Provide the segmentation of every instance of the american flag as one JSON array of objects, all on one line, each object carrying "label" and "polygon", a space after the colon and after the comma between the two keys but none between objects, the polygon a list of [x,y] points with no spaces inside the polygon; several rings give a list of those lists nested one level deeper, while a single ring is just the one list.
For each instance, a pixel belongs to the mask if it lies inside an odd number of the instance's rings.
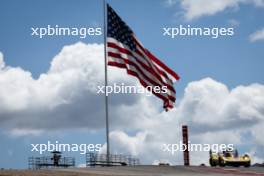
[{"label": "american flag", "polygon": [[176,100],[175,96],[176,92],[173,86],[173,83],[181,78],[177,74],[163,63],[150,52],[138,41],[133,32],[130,28],[117,14],[108,4],[107,7],[107,45],[108,65],[114,66],[125,69],[129,75],[135,76],[139,80],[142,85],[150,91],[157,86],[161,88],[159,89],[166,87],[166,94],[164,90],[159,93],[152,91],[154,95],[163,100],[163,106],[165,110],[172,108]]}]

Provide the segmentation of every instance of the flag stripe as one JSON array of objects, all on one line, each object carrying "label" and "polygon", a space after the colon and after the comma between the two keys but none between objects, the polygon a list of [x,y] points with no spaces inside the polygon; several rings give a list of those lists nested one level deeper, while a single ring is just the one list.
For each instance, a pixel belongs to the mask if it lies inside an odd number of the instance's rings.
[{"label": "flag stripe", "polygon": [[[148,84],[148,85],[153,87],[154,85],[151,83],[141,75],[139,71],[132,65],[129,65],[129,64],[125,62],[125,60],[119,58],[111,57],[110,55],[109,59],[109,63],[112,63],[114,62],[120,65],[121,64],[124,66],[121,68],[126,68],[128,70],[132,70],[133,72],[137,72],[138,78],[139,79],[143,81]],[[174,96],[176,95],[174,94],[170,95],[165,93],[163,93],[163,96],[169,98],[170,101],[172,101],[172,103],[176,101],[174,100],[176,100]],[[113,64],[111,65],[114,66]],[[112,64],[108,64],[110,65]]]},{"label": "flag stripe", "polygon": [[[163,106],[167,111],[169,107],[172,108],[176,100],[175,96],[176,92],[173,86],[173,82],[177,81],[180,77],[173,71],[164,64],[144,47],[137,39],[133,32],[130,28],[118,15],[108,4],[107,6],[107,53],[108,59],[107,64],[113,66],[126,69],[127,73],[135,77],[140,81],[141,85],[153,93],[154,95],[163,100]],[[157,91],[156,87],[158,87],[160,91]]]},{"label": "flag stripe", "polygon": [[[117,45],[118,47],[123,48],[127,50],[132,53],[133,53],[132,55],[138,58],[143,62],[150,66],[152,68],[156,75],[160,75],[157,77],[161,77],[161,79],[168,83],[172,85],[172,81],[175,78],[170,79],[164,71],[161,70],[163,69],[158,69],[159,65],[157,68],[151,61],[144,53],[139,47],[137,47],[135,52],[134,52],[128,49],[130,48],[126,46],[122,43],[113,38],[109,37],[107,40],[108,43],[113,43]],[[170,86],[172,87],[174,86]]]},{"label": "flag stripe", "polygon": [[141,46],[140,42],[136,39],[135,41],[137,45],[138,46],[142,49],[141,50],[145,51],[145,52],[149,58],[153,61],[164,70],[172,76],[177,80],[181,79],[180,78],[177,73],[176,73],[168,67],[157,58],[142,46]]},{"label": "flag stripe", "polygon": [[[164,81],[168,81],[159,77],[158,76],[156,73],[153,73],[152,69],[144,63],[143,64],[142,60],[137,57],[132,53],[128,50],[124,48],[122,48],[113,43],[108,42],[108,51],[110,51],[114,53],[119,53],[123,58],[127,58],[132,61],[140,67],[146,74],[149,78],[153,78],[153,75],[156,78],[154,81],[160,84],[164,84],[168,89],[174,93],[175,93],[175,89],[169,84]],[[150,75],[151,73],[152,75]]]},{"label": "flag stripe", "polygon": [[[145,77],[145,79],[149,80],[147,82],[153,86],[159,86],[160,88],[160,85],[155,82],[150,78],[149,78],[145,75],[142,70],[137,67],[135,68],[138,69],[133,72],[136,72],[138,70],[141,74],[143,73],[143,75],[142,75],[144,78],[137,78],[143,80]],[[172,104],[174,103],[176,99],[175,98],[175,91],[174,93],[169,91],[168,89],[167,91],[168,95],[167,96],[171,102],[168,104]],[[121,54],[119,52],[117,53],[112,53],[108,52],[108,56],[113,57],[116,59],[123,59],[124,61],[125,57],[124,59]],[[130,64],[131,67],[131,65],[135,66],[135,64],[129,60],[132,58],[130,57],[126,59],[126,64]],[[114,43],[109,42],[108,41],[109,46]],[[113,47],[108,47],[108,50],[111,50],[112,48]],[[128,68],[125,64],[126,67],[125,68],[129,69],[132,67]],[[130,51],[126,48],[124,48],[128,51]],[[120,43],[120,42],[117,41],[117,43]],[[125,46],[122,44],[123,43],[119,44]],[[135,52],[131,52],[131,51],[129,52],[133,53]],[[155,94],[156,96],[158,95],[156,94]],[[127,54],[126,56],[128,56]],[[146,83],[146,80],[145,81]],[[174,91],[174,88],[173,89]]]},{"label": "flag stripe", "polygon": [[[174,78],[172,79],[169,78],[165,72],[160,69],[157,68],[160,66],[156,67],[151,61],[144,53],[139,47],[137,47],[135,52],[131,51],[126,45],[120,42],[113,38],[109,37],[107,40],[108,43],[111,44],[113,44],[112,43],[121,48],[123,48],[129,52],[130,52],[132,56],[136,57],[146,64],[150,66],[154,71],[156,75],[160,75],[158,77],[168,83],[172,85],[172,80],[174,80]],[[172,87],[171,85],[172,89],[174,89],[173,86]]]},{"label": "flag stripe", "polygon": [[[149,63],[149,60],[145,59],[146,55],[144,56],[141,52],[140,54],[141,56],[137,55],[140,53],[133,52],[129,50],[126,46],[116,40],[112,38],[109,38],[108,41],[108,47],[117,48],[117,49],[121,48],[123,48],[118,51],[123,52],[129,54],[137,59],[140,59],[140,61],[146,63],[144,64],[150,65],[151,70],[153,70],[154,65]],[[168,78],[168,76],[163,71],[163,74],[167,76],[163,76],[163,75],[159,76],[157,75],[161,75],[160,74],[154,71],[150,72],[155,75],[159,80],[160,81],[167,84],[169,89],[175,93],[177,93],[176,92],[173,86],[172,80]],[[144,57],[141,57],[142,56]]]},{"label": "flag stripe", "polygon": [[148,61],[149,64],[153,70],[153,71],[160,79],[165,81],[171,83],[173,79],[168,78],[167,74],[163,71],[164,70],[159,69],[158,65],[156,65],[152,62],[150,62],[151,60],[146,54],[144,51],[142,51],[138,46],[135,53],[139,55],[143,58]]},{"label": "flag stripe", "polygon": [[151,66],[156,72],[159,75],[165,80],[171,84],[177,80],[172,76],[170,76],[170,79],[168,76],[165,70],[160,67],[160,66],[153,62],[152,62],[151,58],[148,57],[147,54],[148,56],[148,51],[144,48],[136,38],[135,36],[134,39],[136,43],[137,45],[138,43],[136,53],[137,53],[142,56],[142,57],[147,59]]},{"label": "flag stripe", "polygon": [[[174,77],[166,72],[166,70],[165,70],[157,64],[154,62],[152,62],[152,66],[154,70],[155,69],[156,72],[161,75],[162,79],[163,79],[167,82],[171,83],[172,85],[172,83],[177,81]],[[142,57],[147,58],[150,60],[152,59],[150,58],[149,58],[145,52],[147,50],[143,51],[142,50],[138,48],[138,50],[136,52],[142,56]]]},{"label": "flag stripe", "polygon": [[[151,79],[147,76],[146,75],[139,67],[139,66],[130,60],[122,57],[119,53],[116,53],[108,52],[109,59],[111,57],[115,58],[112,60],[116,61],[116,59],[121,59],[124,63],[124,64],[128,70],[134,70],[139,72],[138,77],[139,79],[144,80],[148,82],[150,82],[148,83],[152,85],[150,86],[157,86],[161,88],[162,88],[162,86]],[[175,101],[175,97],[173,97],[174,93],[170,93],[169,95],[168,93],[168,97],[173,101]]]},{"label": "flag stripe", "polygon": [[[127,73],[133,76],[134,76],[139,79],[140,83],[144,86],[142,87],[148,88],[149,85],[142,79],[140,79],[139,74],[137,72],[127,69],[126,69]],[[108,65],[115,66],[120,68],[127,68],[127,65],[125,64],[119,63],[114,61],[110,61],[109,60]],[[164,101],[168,102],[168,99],[162,95],[154,92],[151,93],[155,94],[158,97]],[[170,105],[170,109],[171,108],[174,106]]]}]

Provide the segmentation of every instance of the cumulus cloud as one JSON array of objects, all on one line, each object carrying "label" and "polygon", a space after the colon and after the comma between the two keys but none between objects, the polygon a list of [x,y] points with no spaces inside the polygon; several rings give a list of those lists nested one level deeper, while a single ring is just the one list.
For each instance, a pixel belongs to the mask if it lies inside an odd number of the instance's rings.
[{"label": "cumulus cloud", "polygon": [[7,135],[13,137],[19,137],[29,135],[34,136],[38,136],[42,134],[43,134],[44,131],[43,130],[31,129],[25,128],[27,129],[13,128],[15,129],[11,129]]},{"label": "cumulus cloud", "polygon": [[171,7],[169,6],[174,6],[177,2],[177,0],[166,0],[165,3],[166,6]]},{"label": "cumulus cloud", "polygon": [[[264,7],[264,0],[213,0],[215,1],[209,0],[183,0],[178,2],[180,2],[181,9],[182,7],[184,14],[184,19],[188,21],[192,20],[205,16],[209,16],[214,15],[220,12],[222,12],[229,9],[234,10],[234,9],[238,9],[241,4],[252,4],[256,6],[257,7]],[[173,6],[179,1],[175,0],[168,0],[164,2],[166,5]]]},{"label": "cumulus cloud", "polygon": [[[190,82],[185,89],[184,94],[176,107],[168,112],[160,111],[162,102],[156,98],[143,95],[110,95],[110,120],[111,130],[110,139],[112,152],[137,155],[143,163],[152,163],[156,161],[168,161],[173,164],[182,164],[182,152],[177,152],[173,155],[162,151],[163,143],[178,143],[181,139],[181,126],[185,124],[189,126],[191,143],[206,143],[210,144],[233,143],[237,145],[252,144],[251,148],[248,152],[254,151],[254,155],[264,159],[263,149],[264,144],[261,132],[264,122],[264,85],[256,83],[245,86],[238,86],[230,90],[226,85],[211,78],[205,78],[201,80]],[[91,44],[77,43],[63,48],[59,54],[53,58],[50,68],[47,73],[41,74],[38,79],[33,79],[30,72],[18,67],[9,67],[4,64],[3,56],[0,55],[0,96],[0,127],[14,136],[26,135],[28,134],[37,135],[47,131],[66,129],[83,129],[99,130],[104,128],[104,96],[96,93],[96,85],[104,85],[103,44]],[[128,85],[140,85],[136,79],[126,74],[124,70],[109,67],[109,84],[123,82]],[[208,163],[208,152],[191,152],[191,158],[192,164]]]},{"label": "cumulus cloud", "polygon": [[[247,152],[252,153],[251,148],[255,151],[254,156],[263,157],[264,153],[261,149],[264,145],[263,139],[260,132],[264,122],[264,86],[260,84],[253,84],[246,86],[239,86],[231,90],[225,85],[210,78],[207,78],[189,83],[185,90],[184,96],[178,106],[170,112],[164,112],[153,115],[158,118],[153,118],[151,125],[147,125],[134,135],[127,133],[113,130],[110,136],[113,149],[113,152],[122,151],[139,156],[145,162],[149,163],[166,159],[174,164],[182,164],[182,152],[177,152],[173,155],[162,151],[163,144],[169,143],[173,144],[178,143],[181,139],[181,125],[186,123],[189,127],[190,141],[195,144],[233,144],[240,147],[246,144],[251,144],[250,148]],[[191,160],[192,164],[199,164],[204,163],[208,164],[208,152],[191,152]],[[246,134],[251,137],[245,137]]]},{"label": "cumulus cloud", "polygon": [[185,12],[185,16],[186,20],[190,20],[204,16],[208,16],[213,15],[224,10],[228,8],[233,8],[238,7],[238,2],[239,4],[240,0],[218,0],[214,1],[208,0],[183,0],[181,3],[181,5]]},{"label": "cumulus cloud", "polygon": [[0,69],[2,69],[6,66],[5,65],[3,58],[3,55],[0,51]]},{"label": "cumulus cloud", "polygon": [[249,36],[249,40],[252,42],[255,42],[260,40],[264,40],[264,28],[261,29],[253,33]]},{"label": "cumulus cloud", "polygon": [[[189,83],[185,91],[184,99],[182,100],[180,105],[178,109],[181,115],[189,118],[186,118],[189,124],[191,122],[196,125],[199,124],[204,126],[209,127],[215,130],[227,129],[228,128],[232,129],[256,124],[263,120],[264,100],[264,86],[260,84],[252,84],[248,86],[239,86],[231,90],[229,90],[224,84],[215,81],[210,78],[207,78],[202,80]],[[197,129],[197,132],[204,129]],[[193,128],[195,129],[195,125]]]},{"label": "cumulus cloud", "polygon": [[[0,91],[1,106],[0,107],[1,126],[3,127],[18,128],[25,130],[31,131],[35,129],[42,129],[72,126],[78,126],[82,123],[92,124],[98,127],[95,117],[89,118],[84,118],[85,113],[89,114],[89,110],[92,110],[91,106],[81,103],[98,98],[94,95],[88,93],[92,91],[92,89],[94,82],[90,83],[84,80],[89,77],[94,78],[96,74],[91,71],[88,65],[91,64],[96,65],[90,61],[92,53],[94,53],[94,59],[96,59],[99,52],[103,47],[99,45],[87,45],[80,43],[71,46],[67,46],[63,48],[62,52],[53,59],[50,70],[46,74],[41,74],[37,80],[33,79],[31,73],[21,68],[5,67],[1,70],[0,79],[1,86]],[[99,65],[94,69],[100,77]],[[100,119],[100,115],[98,115],[97,119]],[[76,121],[71,121],[74,117]],[[85,62],[84,66],[80,66]],[[76,104],[76,108],[72,107]],[[70,52],[74,50],[76,52]]]},{"label": "cumulus cloud", "polygon": [[227,22],[230,26],[237,27],[241,24],[240,23],[238,20],[234,19],[229,19]]},{"label": "cumulus cloud", "polygon": [[[76,44],[65,46],[58,55],[53,58],[50,68],[47,73],[41,74],[38,79],[33,79],[30,72],[18,67],[13,67],[5,66],[2,54],[0,56],[0,63],[1,67],[0,74],[0,128],[12,129],[12,134],[27,134],[36,134],[36,131],[49,129],[54,130],[62,128],[77,128],[100,129],[104,127],[104,95],[97,94],[98,86],[104,85],[103,44],[92,44],[76,43]],[[123,125],[127,123],[126,119],[128,115],[121,115],[121,111],[126,114],[131,111],[131,114],[137,115],[133,110],[142,108],[136,104],[137,101],[144,103],[146,97],[127,95],[111,95],[110,100],[111,112],[115,116],[114,121],[122,121]],[[127,85],[133,85],[138,84],[136,80],[128,76],[123,70],[117,69],[112,70],[109,66],[109,83],[124,83]],[[145,121],[139,115],[138,119]],[[134,123],[139,123],[136,119]]]},{"label": "cumulus cloud", "polygon": [[264,0],[253,0],[254,4],[258,7],[264,7]]}]

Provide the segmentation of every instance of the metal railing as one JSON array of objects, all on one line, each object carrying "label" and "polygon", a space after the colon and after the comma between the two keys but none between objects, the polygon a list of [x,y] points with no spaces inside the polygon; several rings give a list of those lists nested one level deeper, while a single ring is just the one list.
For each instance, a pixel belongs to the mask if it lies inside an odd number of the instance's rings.
[{"label": "metal railing", "polygon": [[140,164],[139,159],[135,158],[130,155],[112,154],[109,155],[109,159],[108,159],[106,154],[90,153],[86,153],[86,166],[123,166],[133,166],[138,165]]},{"label": "metal railing", "polygon": [[71,157],[65,157],[61,158],[56,162],[55,163],[53,157],[49,157],[45,156],[43,157],[29,157],[28,159],[28,163],[29,169],[39,169],[43,168],[60,167],[65,167],[63,168],[70,167],[74,167],[75,165],[75,159]]}]

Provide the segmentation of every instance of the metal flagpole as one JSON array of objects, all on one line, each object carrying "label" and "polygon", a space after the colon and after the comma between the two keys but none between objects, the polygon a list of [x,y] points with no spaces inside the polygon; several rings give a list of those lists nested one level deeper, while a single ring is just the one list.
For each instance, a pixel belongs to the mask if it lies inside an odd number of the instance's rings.
[{"label": "metal flagpole", "polygon": [[[107,10],[106,6],[106,2],[107,1],[103,0],[104,19],[104,50],[105,66],[105,88],[107,87],[108,83],[107,65],[107,49],[106,47],[107,43],[106,39],[107,35],[107,16],[106,12]],[[106,128],[106,136],[107,150],[107,154],[106,152],[107,158],[107,165],[111,164],[109,163],[110,160],[109,155],[110,157],[110,152],[109,135],[109,127],[108,110],[108,97],[105,90],[105,106]]]}]

